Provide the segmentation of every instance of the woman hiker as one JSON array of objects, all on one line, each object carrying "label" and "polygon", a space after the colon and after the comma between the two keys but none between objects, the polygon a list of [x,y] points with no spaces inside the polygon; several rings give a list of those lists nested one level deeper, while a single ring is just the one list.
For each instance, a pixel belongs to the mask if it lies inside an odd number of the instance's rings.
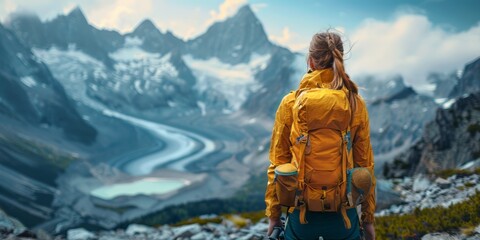
[{"label": "woman hiker", "polygon": [[[268,183],[265,196],[266,214],[269,218],[268,236],[274,228],[283,225],[280,219],[282,206],[288,206],[288,215],[285,225],[284,239],[361,239],[361,231],[366,239],[375,239],[374,225],[375,193],[374,161],[369,132],[369,120],[365,102],[359,95],[357,85],[349,78],[344,66],[344,53],[343,42],[338,34],[331,32],[314,34],[310,43],[307,63],[309,70],[303,77],[297,91],[287,94],[281,102],[277,111],[272,134],[269,156]],[[290,195],[282,193],[281,187],[285,187],[277,177],[286,171],[292,173],[285,176],[295,175],[293,190],[286,188]]]}]

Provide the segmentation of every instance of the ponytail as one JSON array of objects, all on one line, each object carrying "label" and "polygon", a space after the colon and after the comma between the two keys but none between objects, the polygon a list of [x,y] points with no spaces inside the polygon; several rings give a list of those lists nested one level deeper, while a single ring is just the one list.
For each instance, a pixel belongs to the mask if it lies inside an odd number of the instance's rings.
[{"label": "ponytail", "polygon": [[338,34],[326,31],[328,32],[319,33],[315,34],[312,38],[309,49],[308,58],[309,64],[313,65],[314,69],[320,69],[333,68],[334,78],[330,85],[330,88],[335,89],[340,89],[344,86],[347,88],[350,107],[352,114],[352,120],[357,106],[358,87],[350,78],[346,72],[344,66],[343,51],[344,53],[343,44],[341,38]]},{"label": "ponytail", "polygon": [[[341,89],[344,85],[349,92],[348,93],[350,107],[352,114],[352,120],[357,106],[357,102],[358,88],[356,84],[350,79],[349,75],[345,71],[343,55],[343,45],[340,38],[337,34],[333,33],[327,33],[326,39],[327,41],[328,47],[331,52],[333,56],[333,61],[332,65],[334,76],[331,86],[332,89]],[[341,46],[339,50],[339,45]]]}]

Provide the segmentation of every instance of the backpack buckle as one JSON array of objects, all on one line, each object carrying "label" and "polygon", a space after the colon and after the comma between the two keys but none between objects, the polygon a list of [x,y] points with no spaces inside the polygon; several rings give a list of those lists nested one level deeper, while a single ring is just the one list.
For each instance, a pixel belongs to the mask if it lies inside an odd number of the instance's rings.
[{"label": "backpack buckle", "polygon": [[300,136],[296,138],[296,144],[302,143],[306,143],[307,141],[307,136],[303,134],[301,135]]},{"label": "backpack buckle", "polygon": [[344,140],[347,146],[347,152],[351,152],[350,151],[352,147],[351,138],[351,132],[349,131],[347,131],[344,136]]}]

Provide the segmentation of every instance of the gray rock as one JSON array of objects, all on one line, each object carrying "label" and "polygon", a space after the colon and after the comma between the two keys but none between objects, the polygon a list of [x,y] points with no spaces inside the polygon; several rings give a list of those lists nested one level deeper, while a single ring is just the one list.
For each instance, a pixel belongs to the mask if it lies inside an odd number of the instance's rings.
[{"label": "gray rock", "polygon": [[450,234],[446,233],[430,233],[432,234],[428,234],[422,237],[422,240],[455,240],[459,239],[459,238],[455,236],[451,236]]},{"label": "gray rock", "polygon": [[131,224],[127,227],[126,234],[130,235],[134,235],[140,233],[145,233],[145,234],[154,232],[156,230],[153,228],[148,226],[137,224]]},{"label": "gray rock", "polygon": [[430,180],[422,175],[419,175],[419,176],[415,178],[413,184],[413,188],[412,188],[414,192],[418,192],[423,191],[427,189],[431,183]]},{"label": "gray rock", "polygon": [[[402,166],[408,168],[406,175],[412,176],[421,173],[433,173],[440,170],[455,168],[473,160],[472,157],[475,153],[480,151],[480,143],[477,139],[479,135],[477,130],[478,122],[480,118],[480,92],[477,92],[457,98],[453,104],[447,109],[441,108],[436,111],[435,120],[426,124],[420,140],[415,143],[409,150],[395,157],[395,164],[390,164],[385,168],[394,173],[402,170]],[[478,67],[469,69],[469,75],[477,75]],[[480,61],[477,60],[476,66],[480,65]]]},{"label": "gray rock", "polygon": [[95,234],[92,233],[83,228],[78,228],[76,229],[71,229],[67,231],[67,239],[70,240],[83,240],[94,239],[96,238]]},{"label": "gray rock", "polygon": [[212,236],[211,235],[206,233],[207,232],[200,232],[196,234],[189,238],[192,240],[203,240],[212,239]]},{"label": "gray rock", "polygon": [[26,230],[22,223],[21,223],[17,220],[12,218],[7,215],[1,210],[0,211],[0,230],[1,228],[3,232],[10,232],[13,234],[18,234]]},{"label": "gray rock", "polygon": [[266,233],[268,229],[268,224],[266,223],[258,223],[250,227],[250,230],[256,232],[264,232]]},{"label": "gray rock", "polygon": [[192,225],[187,225],[179,227],[173,228],[173,234],[174,238],[188,238],[202,231],[200,224],[190,224]]},{"label": "gray rock", "polygon": [[450,187],[451,186],[451,182],[449,180],[441,178],[437,178],[435,181],[435,185],[436,183],[440,188],[445,189]]}]

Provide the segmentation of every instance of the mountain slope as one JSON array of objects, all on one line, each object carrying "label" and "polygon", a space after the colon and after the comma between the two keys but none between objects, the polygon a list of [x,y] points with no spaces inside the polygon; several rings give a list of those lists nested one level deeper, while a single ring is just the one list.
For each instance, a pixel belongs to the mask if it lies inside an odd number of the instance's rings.
[{"label": "mountain slope", "polygon": [[55,127],[62,129],[66,137],[70,139],[86,143],[90,143],[95,140],[96,130],[87,123],[81,117],[76,111],[74,106],[70,100],[66,95],[64,89],[52,75],[47,67],[42,63],[31,53],[29,49],[21,45],[15,35],[0,25],[0,62],[0,111],[10,118],[19,119],[36,126]]},{"label": "mountain slope", "polygon": [[233,17],[229,18],[222,22],[216,22],[202,35],[194,39],[187,42],[187,47],[185,53],[191,54],[196,58],[202,59],[217,58],[223,62],[235,65],[235,64],[248,62],[253,53],[261,55],[269,52],[272,45],[269,41],[262,25],[249,6],[245,5],[239,9],[237,13]]},{"label": "mountain slope", "polygon": [[12,15],[10,20],[7,24],[7,27],[13,30],[24,44],[28,46],[37,48],[48,49],[54,46],[64,50],[70,48],[79,49],[101,61],[109,67],[113,67],[113,62],[108,53],[120,47],[123,43],[123,37],[118,33],[114,31],[103,30],[99,30],[90,25],[84,15],[80,8],[76,7],[67,15],[61,15],[50,21],[42,23],[38,17],[24,14],[16,14]]},{"label": "mountain slope", "polygon": [[421,140],[414,145],[406,152],[397,156],[393,162],[384,168],[384,174],[388,177],[393,177],[410,176],[420,173],[430,173],[445,169],[456,168],[470,161],[480,158],[480,93],[478,92],[459,99],[449,109],[438,109],[436,115],[435,120],[431,122],[426,126]]},{"label": "mountain slope", "polygon": [[135,28],[133,32],[126,35],[128,37],[137,37],[141,39],[142,43],[141,47],[145,50],[149,52],[157,52],[163,55],[169,52],[173,52],[180,51],[184,44],[182,40],[174,36],[171,32],[167,31],[165,34],[161,33],[155,25],[151,21],[147,19],[142,22]]},{"label": "mountain slope", "polygon": [[452,90],[449,95],[450,98],[461,96],[464,94],[472,93],[480,91],[480,58],[477,59],[470,63],[466,65],[460,78],[457,83]]},{"label": "mountain slope", "polygon": [[0,24],[0,154],[0,201],[2,209],[20,219],[30,227],[51,218],[52,211],[51,204],[56,194],[55,181],[64,168],[77,158],[77,149],[71,151],[71,145],[85,146],[95,144],[97,137],[97,130],[82,118],[60,84],[52,75],[48,68],[33,55],[29,48],[23,46],[15,35]]},{"label": "mountain slope", "polygon": [[429,173],[445,169],[456,168],[470,161],[480,158],[480,90],[478,88],[480,81],[480,58],[465,66],[463,74],[460,78],[449,96],[462,96],[458,98],[452,98],[448,102],[443,104],[443,108],[437,109],[435,119],[428,123],[423,132],[421,139],[412,146],[411,148],[395,157],[394,161],[384,167],[384,173],[387,177],[410,176],[419,173]]},{"label": "mountain slope", "polygon": [[390,79],[379,78],[371,76],[357,80],[361,95],[366,101],[370,120],[371,140],[378,166],[382,161],[389,161],[395,155],[411,146],[416,141],[420,138],[425,124],[433,118],[435,110],[438,106],[432,98],[418,94],[412,88],[405,85],[403,78],[399,76],[395,76]]}]

